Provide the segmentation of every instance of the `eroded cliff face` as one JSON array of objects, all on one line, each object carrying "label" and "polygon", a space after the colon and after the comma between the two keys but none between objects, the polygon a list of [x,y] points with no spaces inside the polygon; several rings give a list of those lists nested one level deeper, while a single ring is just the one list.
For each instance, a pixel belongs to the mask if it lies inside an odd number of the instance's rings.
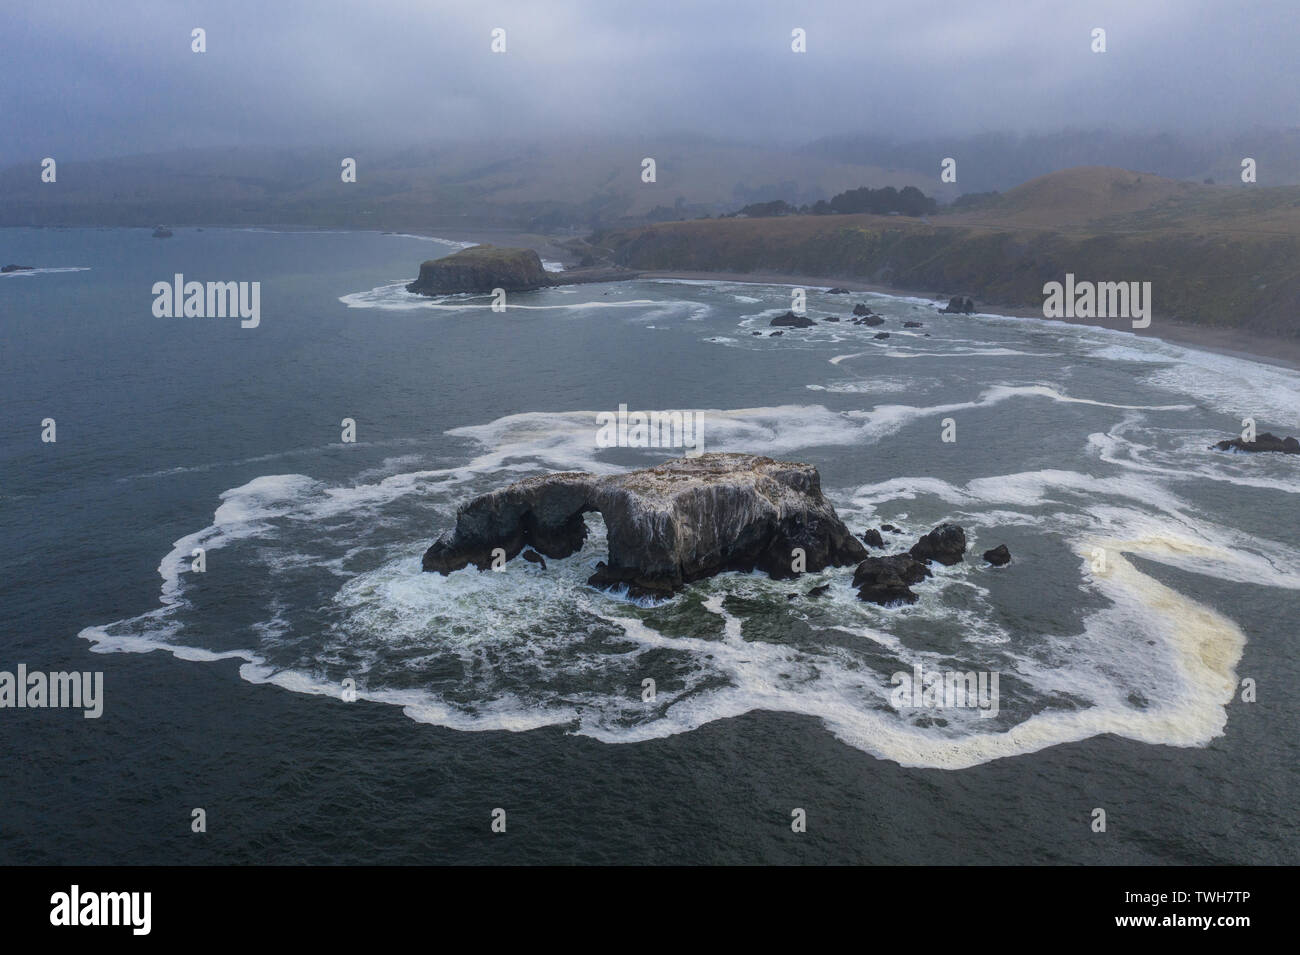
[{"label": "eroded cliff face", "polygon": [[538,253],[531,249],[501,248],[489,245],[478,245],[442,258],[425,261],[420,267],[418,279],[406,287],[408,291],[429,295],[475,292],[487,293],[499,288],[509,291],[523,291],[539,288],[553,283],[553,275],[544,268]]},{"label": "eroded cliff face", "polygon": [[802,551],[800,570],[812,571],[859,562],[867,550],[846,528],[822,494],[817,470],[810,465],[753,455],[716,453],[672,460],[654,467],[611,476],[569,472],[528,478],[476,498],[459,509],[455,528],[439,537],[423,556],[422,569],[446,574],[472,563],[482,571],[491,566],[493,550],[501,548],[509,560],[529,546],[547,557],[564,558],[579,550],[588,534],[582,514],[597,510],[605,520],[609,553],[588,582],[599,587],[626,586],[633,596],[667,596],[690,582],[730,570],[761,570],[776,578],[795,577],[796,548]]}]

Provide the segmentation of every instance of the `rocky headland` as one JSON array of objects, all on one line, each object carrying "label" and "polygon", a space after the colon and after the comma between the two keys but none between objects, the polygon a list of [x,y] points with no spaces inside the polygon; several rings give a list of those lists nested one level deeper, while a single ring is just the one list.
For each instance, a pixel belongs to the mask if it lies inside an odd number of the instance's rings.
[{"label": "rocky headland", "polygon": [[553,286],[619,281],[637,277],[639,273],[619,267],[578,268],[555,273],[545,269],[537,252],[531,249],[476,245],[441,258],[428,260],[421,264],[417,279],[406,286],[408,291],[429,296],[463,293],[490,293],[499,288],[509,292],[528,291]]}]

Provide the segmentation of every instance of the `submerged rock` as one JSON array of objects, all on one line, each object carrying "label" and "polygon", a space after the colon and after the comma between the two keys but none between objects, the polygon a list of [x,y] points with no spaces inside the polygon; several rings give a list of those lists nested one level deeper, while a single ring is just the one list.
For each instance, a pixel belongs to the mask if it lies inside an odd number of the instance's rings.
[{"label": "submerged rock", "polygon": [[909,551],[914,558],[927,561],[934,560],[942,564],[951,566],[961,562],[967,545],[964,530],[960,526],[948,523],[942,523],[921,538]]},{"label": "submerged rock", "polygon": [[904,328],[918,328],[923,327],[923,323],[916,321],[906,321],[902,324]]},{"label": "submerged rock", "polygon": [[805,315],[797,315],[790,310],[785,314],[770,320],[769,327],[789,327],[804,328],[813,326],[818,323]]},{"label": "submerged rock", "polygon": [[1300,440],[1294,437],[1283,438],[1268,432],[1257,435],[1255,442],[1248,442],[1239,437],[1218,442],[1214,447],[1220,450],[1232,450],[1252,453],[1269,452],[1292,454],[1300,454]]},{"label": "submerged rock", "polygon": [[875,339],[888,339],[891,335],[887,332],[879,332],[872,337]]},{"label": "submerged rock", "polygon": [[1011,556],[1009,550],[1005,544],[1001,544],[996,547],[986,551],[982,555],[984,560],[994,566],[1003,566],[1010,562]]},{"label": "submerged rock", "polygon": [[626,585],[631,596],[667,596],[693,581],[724,572],[761,570],[777,580],[794,578],[795,547],[803,550],[802,570],[811,571],[857,562],[867,555],[864,546],[847,530],[821,492],[819,474],[811,465],[746,454],[712,453],[693,458],[678,458],[650,468],[609,476],[570,471],[527,478],[471,500],[458,510],[455,528],[441,535],[423,555],[423,570],[446,574],[473,564],[483,571],[492,565],[493,551],[499,548],[509,561],[527,547],[556,560],[579,551],[588,533],[583,514],[594,510],[603,516],[607,530],[608,561],[599,563],[588,583],[607,588]]}]

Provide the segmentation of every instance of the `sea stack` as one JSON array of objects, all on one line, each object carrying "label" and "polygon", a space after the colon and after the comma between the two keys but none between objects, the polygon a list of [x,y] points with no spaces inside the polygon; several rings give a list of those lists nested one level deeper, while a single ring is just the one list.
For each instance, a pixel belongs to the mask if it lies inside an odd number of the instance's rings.
[{"label": "sea stack", "polygon": [[546,271],[537,252],[531,249],[476,245],[442,258],[429,260],[421,264],[417,279],[406,286],[407,291],[430,296],[464,293],[491,293],[497,289],[512,292],[530,291],[551,286],[620,281],[637,277],[638,273],[615,267],[580,268],[558,272]]},{"label": "sea stack", "polygon": [[527,478],[471,500],[458,510],[455,527],[441,535],[423,555],[423,570],[446,574],[473,564],[482,571],[492,566],[493,551],[500,548],[508,561],[529,546],[547,558],[563,559],[580,550],[588,533],[583,514],[594,510],[603,516],[607,529],[608,559],[598,565],[588,583],[601,588],[627,587],[630,596],[669,596],[691,582],[726,571],[762,571],[777,579],[791,579],[801,572],[857,563],[867,556],[865,547],[851,534],[822,495],[819,474],[814,466],[749,454],[713,453],[670,460],[657,466],[610,476],[571,471]]}]

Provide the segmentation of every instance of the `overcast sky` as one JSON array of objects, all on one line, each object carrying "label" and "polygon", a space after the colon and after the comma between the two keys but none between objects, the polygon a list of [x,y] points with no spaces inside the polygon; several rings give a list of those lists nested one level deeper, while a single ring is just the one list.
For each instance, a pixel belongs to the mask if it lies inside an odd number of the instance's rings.
[{"label": "overcast sky", "polygon": [[[463,0],[367,0],[353,3],[330,0],[82,0],[5,0],[0,44],[0,163],[47,156],[75,159],[211,146],[386,144],[440,139],[645,134],[692,129],[727,138],[797,143],[833,133],[868,132],[902,138],[927,138],[989,130],[1043,131],[1082,126],[1193,132],[1296,125],[1300,83],[1300,0],[814,0],[718,2],[707,0]],[[490,53],[491,30],[505,28],[507,53]],[[191,29],[206,29],[207,53],[191,53]],[[1094,27],[1107,30],[1107,53],[1090,51]],[[807,32],[807,53],[791,52],[791,30]]]}]

